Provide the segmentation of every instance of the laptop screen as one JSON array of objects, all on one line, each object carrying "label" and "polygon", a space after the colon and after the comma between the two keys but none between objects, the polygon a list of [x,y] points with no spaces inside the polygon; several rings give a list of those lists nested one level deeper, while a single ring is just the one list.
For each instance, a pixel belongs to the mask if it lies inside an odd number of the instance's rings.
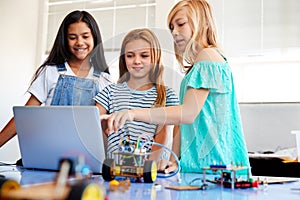
[{"label": "laptop screen", "polygon": [[23,164],[24,168],[31,168],[53,170],[59,170],[59,162],[61,158],[85,157],[85,164],[89,165],[94,173],[100,173],[102,169],[102,164],[105,158],[105,152],[102,132],[98,108],[95,106],[15,106],[13,109],[17,132]]}]

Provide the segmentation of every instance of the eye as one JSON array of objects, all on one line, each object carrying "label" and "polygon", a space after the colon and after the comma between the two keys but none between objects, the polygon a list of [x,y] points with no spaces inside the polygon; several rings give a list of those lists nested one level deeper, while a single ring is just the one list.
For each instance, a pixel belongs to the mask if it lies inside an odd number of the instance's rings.
[{"label": "eye", "polygon": [[133,56],[132,54],[126,54],[125,57],[130,58],[134,57]]},{"label": "eye", "polygon": [[147,54],[143,54],[142,57],[145,58],[149,57],[151,55]]},{"label": "eye", "polygon": [[77,38],[74,36],[69,36],[68,39],[71,40],[75,40]]},{"label": "eye", "polygon": [[186,22],[182,22],[180,23],[176,24],[180,27],[184,26]]},{"label": "eye", "polygon": [[89,34],[85,34],[81,37],[85,38],[83,39],[87,39],[91,36]]}]

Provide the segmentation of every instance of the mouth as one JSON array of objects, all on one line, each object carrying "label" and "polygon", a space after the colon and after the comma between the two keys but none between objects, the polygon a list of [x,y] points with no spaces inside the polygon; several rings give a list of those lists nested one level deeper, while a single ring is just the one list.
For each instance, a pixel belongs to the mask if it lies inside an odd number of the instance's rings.
[{"label": "mouth", "polygon": [[140,71],[144,68],[140,67],[133,67],[132,69],[136,71]]},{"label": "mouth", "polygon": [[180,45],[179,46],[184,44],[185,43],[184,39],[179,39],[175,40],[176,45]]},{"label": "mouth", "polygon": [[75,52],[82,53],[83,53],[88,49],[86,48],[74,48]]}]

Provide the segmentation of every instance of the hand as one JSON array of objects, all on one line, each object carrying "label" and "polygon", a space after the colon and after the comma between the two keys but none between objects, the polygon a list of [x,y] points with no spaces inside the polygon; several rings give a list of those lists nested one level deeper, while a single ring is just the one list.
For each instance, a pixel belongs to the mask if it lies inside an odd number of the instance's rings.
[{"label": "hand", "polygon": [[157,165],[158,167],[158,172],[162,172],[166,174],[177,171],[178,167],[176,162],[172,162],[167,160],[160,160]]},{"label": "hand", "polygon": [[107,119],[105,119],[102,117],[100,117],[101,127],[103,132],[107,135],[108,135],[107,128]]},{"label": "hand", "polygon": [[107,122],[109,117],[111,116],[108,114],[101,114],[100,117],[101,125],[103,132],[107,135],[111,134],[110,133],[108,130],[108,122]]},{"label": "hand", "polygon": [[122,111],[116,112],[110,115],[102,115],[100,116],[100,120],[107,120],[107,131],[108,133],[112,133],[113,132],[118,133],[118,130],[123,127],[126,122],[129,121],[133,121],[134,119],[134,115],[133,111],[129,110],[126,110]]}]

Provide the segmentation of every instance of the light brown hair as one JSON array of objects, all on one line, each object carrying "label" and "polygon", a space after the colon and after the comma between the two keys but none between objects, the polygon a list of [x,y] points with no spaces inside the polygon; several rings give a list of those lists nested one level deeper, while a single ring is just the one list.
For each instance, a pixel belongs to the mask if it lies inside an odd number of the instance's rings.
[{"label": "light brown hair", "polygon": [[196,58],[200,50],[204,48],[213,47],[218,47],[217,45],[216,28],[212,11],[210,4],[205,0],[181,0],[172,8],[168,16],[167,22],[170,30],[172,31],[171,24],[174,17],[178,11],[185,9],[187,14],[188,22],[192,30],[192,36],[189,41],[187,45],[184,53],[180,53],[175,44],[174,46],[176,57],[182,67],[183,67],[183,60],[185,60],[190,64],[194,64]]},{"label": "light brown hair", "polygon": [[162,56],[160,44],[155,34],[149,29],[144,28],[142,29],[135,29],[129,32],[125,37],[122,42],[121,51],[119,59],[119,78],[118,83],[120,83],[128,81],[130,77],[130,73],[128,71],[125,60],[125,49],[127,44],[131,41],[141,39],[145,41],[150,44],[151,54],[151,61],[153,68],[151,69],[149,77],[151,82],[156,86],[157,92],[157,97],[155,103],[154,101],[154,106],[165,106],[166,102],[166,89],[163,78],[164,67],[162,63]]}]

